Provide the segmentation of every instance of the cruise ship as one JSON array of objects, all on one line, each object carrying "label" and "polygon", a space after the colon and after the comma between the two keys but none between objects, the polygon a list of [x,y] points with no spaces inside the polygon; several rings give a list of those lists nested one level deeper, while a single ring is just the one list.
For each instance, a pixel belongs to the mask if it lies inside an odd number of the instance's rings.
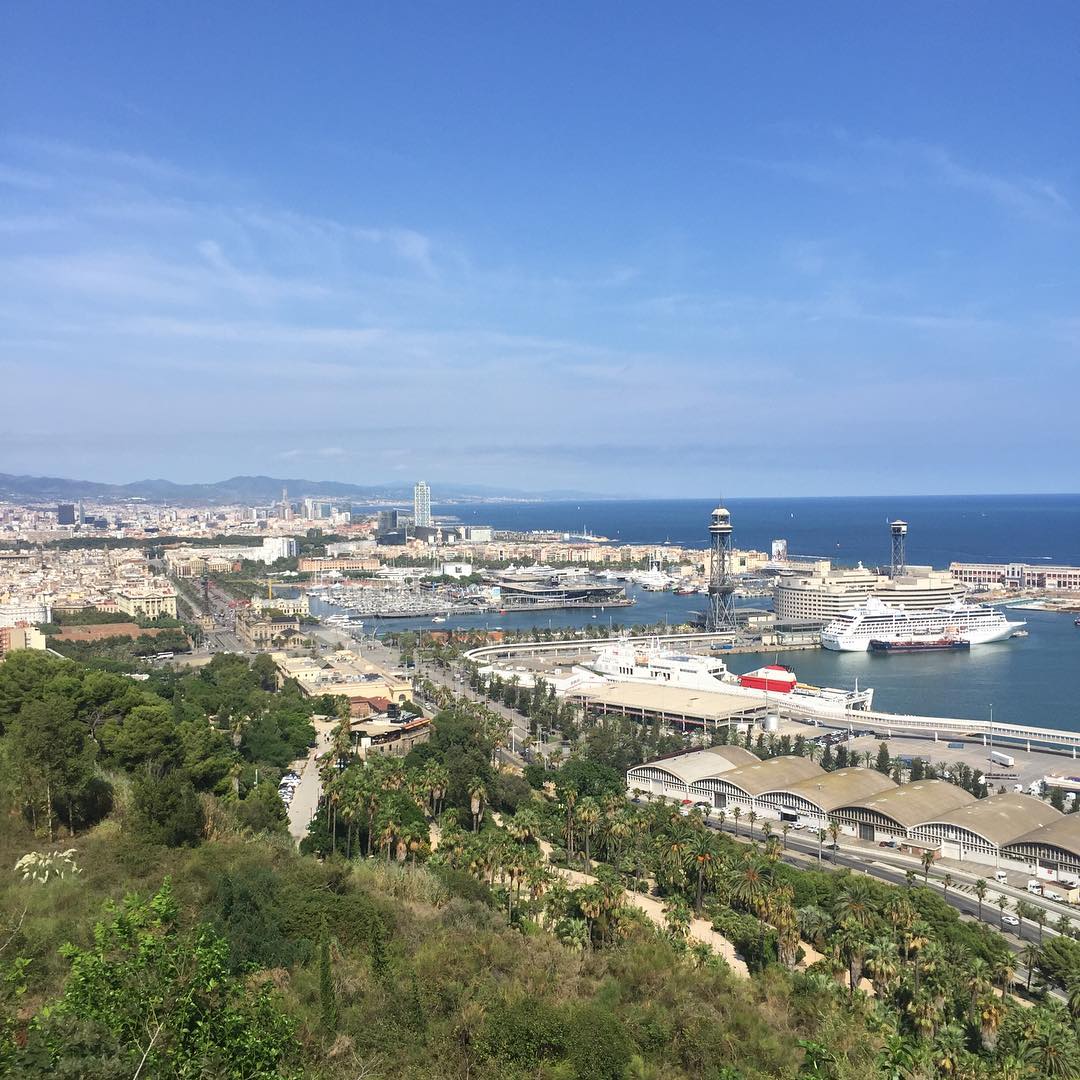
[{"label": "cruise ship", "polygon": [[873,688],[851,691],[834,688],[822,688],[799,682],[791,670],[781,665],[770,665],[742,675],[731,672],[720,658],[665,650],[655,641],[648,645],[627,640],[618,640],[600,650],[595,661],[581,669],[601,676],[609,682],[642,682],[676,688],[748,696],[767,703],[771,693],[775,700],[785,700],[816,713],[841,714],[850,709],[871,709]]},{"label": "cruise ship", "polygon": [[985,605],[969,605],[958,601],[926,611],[908,611],[902,607],[891,606],[871,596],[864,602],[852,607],[829,623],[821,633],[822,647],[836,651],[868,651],[871,641],[906,641],[930,637],[939,638],[944,637],[961,638],[973,645],[1004,640],[1014,635],[1025,626],[1025,622],[1009,622],[1001,612]]}]

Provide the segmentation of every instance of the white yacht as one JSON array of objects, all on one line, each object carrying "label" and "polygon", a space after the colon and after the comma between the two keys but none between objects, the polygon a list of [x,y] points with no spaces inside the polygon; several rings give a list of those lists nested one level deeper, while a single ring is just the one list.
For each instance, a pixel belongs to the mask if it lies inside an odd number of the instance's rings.
[{"label": "white yacht", "polygon": [[781,665],[771,665],[740,675],[731,672],[720,657],[682,653],[665,649],[656,641],[645,643],[619,639],[599,650],[595,662],[581,667],[611,682],[647,683],[680,689],[723,693],[736,696],[746,696],[768,703],[770,693],[776,703],[785,700],[812,713],[841,713],[850,709],[871,709],[873,688],[851,691],[833,688],[823,688],[799,682],[793,672]]},{"label": "white yacht", "polygon": [[961,638],[973,645],[1003,640],[1013,636],[1025,626],[1025,622],[1009,622],[1000,611],[985,605],[971,605],[958,601],[926,611],[908,611],[902,606],[890,606],[874,596],[852,607],[831,621],[822,631],[821,642],[823,647],[836,651],[868,651],[871,640],[888,641],[908,641],[923,638]]}]

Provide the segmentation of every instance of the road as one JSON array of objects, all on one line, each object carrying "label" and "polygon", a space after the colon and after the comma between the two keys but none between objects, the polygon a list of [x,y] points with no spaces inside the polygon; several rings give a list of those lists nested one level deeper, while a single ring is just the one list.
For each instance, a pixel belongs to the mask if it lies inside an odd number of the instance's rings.
[{"label": "road", "polygon": [[300,784],[295,788],[292,802],[288,810],[290,835],[298,842],[306,836],[308,825],[316,811],[321,793],[321,784],[317,758],[330,748],[330,733],[334,725],[332,721],[315,720],[313,724],[316,730],[316,746],[310,749],[307,758],[292,763],[292,769],[300,775]]},{"label": "road", "polygon": [[[894,885],[906,885],[906,869],[918,869],[921,878],[921,867],[916,860],[910,860],[911,866],[889,865],[875,857],[876,852],[859,850],[842,844],[836,851],[825,846],[822,850],[822,867],[826,869],[845,869],[865,874]],[[1017,928],[1002,926],[994,915],[998,893],[988,891],[982,905],[982,922],[1002,932],[1007,945],[1015,955],[1019,955],[1027,944],[1038,940],[1038,931],[1033,925],[1022,938],[1017,935]],[[783,860],[793,866],[804,868],[808,862],[817,864],[818,844],[816,838],[792,831],[788,836]],[[941,891],[946,902],[974,921],[980,921],[978,899],[964,892],[960,881],[945,893],[940,877],[930,876],[925,885]],[[1020,985],[1027,983],[1028,971],[1022,964],[1016,964],[1015,984]],[[749,829],[741,824],[737,833],[740,839],[749,840]],[[730,822],[725,822],[722,831],[735,836],[735,826]],[[705,823],[716,831],[721,831],[720,823],[710,818]],[[1050,990],[1053,996],[1064,1001],[1067,997],[1058,990]],[[1057,932],[1046,926],[1044,933],[1052,936]],[[761,838],[760,828],[754,838]]]},{"label": "road", "polygon": [[[894,885],[906,885],[908,869],[921,874],[920,861],[855,841],[845,841],[835,850],[822,850],[823,863],[834,869],[845,869],[863,873]],[[1018,889],[992,882],[982,905],[982,922],[1000,930],[1011,950],[1017,955],[1030,942],[1038,939],[1036,927],[1025,927],[1027,933],[1020,937],[1020,928],[1001,924],[997,898],[1003,895],[1014,904],[1018,898],[1044,908],[1050,916],[1071,915],[1066,909]],[[522,742],[529,737],[527,718],[501,704],[484,698],[470,688],[459,673],[432,665],[416,669],[416,679],[424,677],[461,695],[490,707],[509,722],[513,735],[512,746],[503,752],[504,759],[520,765],[525,763],[514,747],[513,741]],[[938,867],[938,873],[946,869],[956,883],[946,891],[937,873],[929,878],[926,884],[941,891],[944,899],[962,915],[975,920],[980,920],[978,899],[970,891],[976,879],[983,876],[982,867],[973,874],[967,868]],[[787,837],[784,859],[794,865],[818,862],[818,844],[815,837],[792,830]],[[400,653],[377,640],[368,639],[358,642],[341,633],[341,637],[382,665],[394,669],[401,668]],[[1026,981],[1028,971],[1017,965],[1017,977],[1020,982]],[[545,745],[545,752],[563,747],[561,743],[553,742]],[[723,830],[734,835],[734,822],[727,821]],[[720,823],[707,818],[707,825],[719,831]],[[746,838],[749,829],[741,823],[739,835]],[[1044,934],[1056,934],[1056,930],[1046,925]],[[1053,990],[1054,996],[1064,996]]]}]

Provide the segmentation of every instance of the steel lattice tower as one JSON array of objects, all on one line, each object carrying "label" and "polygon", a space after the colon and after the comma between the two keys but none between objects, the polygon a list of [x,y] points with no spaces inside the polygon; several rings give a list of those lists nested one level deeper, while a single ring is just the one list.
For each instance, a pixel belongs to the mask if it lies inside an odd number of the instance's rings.
[{"label": "steel lattice tower", "polygon": [[712,560],[709,588],[709,608],[706,625],[708,632],[736,631],[737,627],[735,616],[734,596],[735,586],[731,571],[732,527],[728,510],[718,506],[711,514],[709,529],[711,542]]},{"label": "steel lattice tower", "polygon": [[898,519],[890,522],[891,544],[891,574],[893,578],[903,575],[906,571],[905,543],[908,526],[907,522]]}]

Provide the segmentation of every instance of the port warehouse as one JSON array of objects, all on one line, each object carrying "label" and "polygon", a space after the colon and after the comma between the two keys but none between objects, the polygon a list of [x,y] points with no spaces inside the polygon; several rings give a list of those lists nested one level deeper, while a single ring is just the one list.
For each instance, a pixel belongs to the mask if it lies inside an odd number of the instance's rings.
[{"label": "port warehouse", "polygon": [[902,785],[875,770],[856,767],[827,772],[807,757],[783,756],[762,760],[742,747],[720,746],[660,758],[631,768],[626,775],[626,789],[681,802],[706,802],[713,810],[753,812],[760,818],[817,829],[836,823],[843,834],[873,842],[895,842],[902,846],[934,850],[944,858],[982,863],[1025,872],[1035,870],[1047,880],[1080,875],[1080,814],[1063,815],[1036,797],[1011,792],[980,799],[944,780],[924,780]]}]

